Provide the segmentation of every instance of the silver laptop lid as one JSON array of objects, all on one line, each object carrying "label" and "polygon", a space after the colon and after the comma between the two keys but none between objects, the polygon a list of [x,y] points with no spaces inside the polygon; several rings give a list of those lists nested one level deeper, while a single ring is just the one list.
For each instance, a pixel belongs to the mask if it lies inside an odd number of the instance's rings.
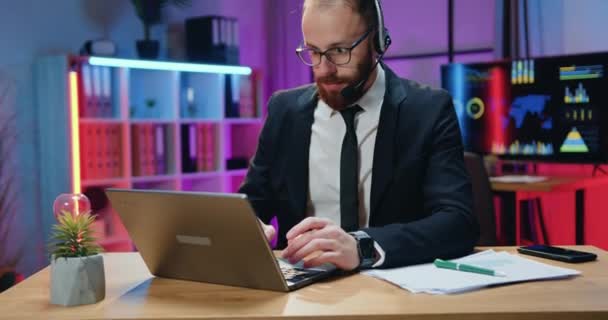
[{"label": "silver laptop lid", "polygon": [[244,194],[119,189],[111,188],[105,191],[118,214],[151,273],[156,276],[278,291],[288,291],[287,285],[281,273],[275,258],[265,238],[263,231]]}]

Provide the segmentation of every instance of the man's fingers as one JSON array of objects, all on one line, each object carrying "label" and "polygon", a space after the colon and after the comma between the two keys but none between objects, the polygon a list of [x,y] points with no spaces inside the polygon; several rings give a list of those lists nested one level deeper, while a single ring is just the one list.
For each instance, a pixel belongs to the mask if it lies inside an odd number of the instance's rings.
[{"label": "man's fingers", "polygon": [[288,259],[291,255],[299,250],[305,245],[313,239],[317,237],[317,233],[321,230],[312,230],[304,233],[293,239],[288,241],[288,246],[282,251],[282,257]]},{"label": "man's fingers", "polygon": [[326,226],[332,222],[328,219],[313,217],[308,217],[292,228],[286,235],[287,240],[291,240],[304,233],[310,230],[315,229],[320,229]]},{"label": "man's fingers", "polygon": [[318,238],[340,240],[340,235],[345,232],[337,226],[333,225],[329,225],[321,229],[308,231],[289,241],[287,246],[282,253],[282,257],[288,259],[296,252],[298,251],[305,245],[312,240]]},{"label": "man's fingers", "polygon": [[327,251],[311,259],[305,260],[303,266],[306,268],[316,267],[326,263],[333,263],[331,264],[337,265],[339,254],[336,252],[331,251]]},{"label": "man's fingers", "polygon": [[336,241],[332,239],[317,238],[310,241],[300,249],[296,251],[288,257],[287,257],[291,263],[295,263],[303,259],[313,253],[317,251],[334,251],[337,247]]},{"label": "man's fingers", "polygon": [[269,242],[273,241],[276,235],[276,231],[272,225],[265,225],[264,227],[264,231],[267,241]]},{"label": "man's fingers", "polygon": [[268,242],[270,242],[274,239],[276,235],[276,231],[274,227],[271,225],[267,225],[264,223],[258,218],[258,220],[264,232],[266,238]]}]

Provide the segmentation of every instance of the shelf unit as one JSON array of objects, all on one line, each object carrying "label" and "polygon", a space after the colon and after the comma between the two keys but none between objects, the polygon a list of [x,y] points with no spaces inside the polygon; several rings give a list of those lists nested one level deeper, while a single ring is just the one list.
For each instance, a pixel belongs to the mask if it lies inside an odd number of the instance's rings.
[{"label": "shelf unit", "polygon": [[[248,162],[254,153],[264,114],[261,105],[261,76],[247,67],[76,56],[51,56],[40,59],[36,65],[36,84],[38,100],[38,118],[41,166],[40,170],[41,194],[40,211],[47,241],[53,222],[52,203],[57,194],[69,192],[85,192],[94,188],[118,187],[122,188],[235,192],[245,176]],[[131,248],[130,240],[112,208],[104,210],[104,230],[115,230],[103,234],[101,242],[109,251]]]}]

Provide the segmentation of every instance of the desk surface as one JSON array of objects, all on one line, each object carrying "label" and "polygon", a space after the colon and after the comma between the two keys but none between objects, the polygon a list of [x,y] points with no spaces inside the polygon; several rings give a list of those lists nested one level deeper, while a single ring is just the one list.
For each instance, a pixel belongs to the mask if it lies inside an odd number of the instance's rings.
[{"label": "desk surface", "polygon": [[[107,290],[106,299],[98,304],[66,308],[49,304],[49,267],[43,270],[0,295],[0,316],[9,319],[186,319],[314,319],[494,319],[608,319],[608,252],[589,246],[573,247],[598,253],[598,261],[580,264],[569,264],[539,259],[550,264],[572,268],[582,271],[582,276],[561,280],[530,282],[490,288],[458,295],[435,296],[424,294],[412,294],[382,281],[363,275],[356,275],[330,280],[312,285],[290,293],[281,293],[151,277],[138,253],[111,253],[105,255]],[[495,249],[515,252],[513,247],[499,247]]]},{"label": "desk surface", "polygon": [[573,177],[547,176],[546,180],[537,182],[525,183],[491,182],[492,191],[505,192],[525,191],[540,192],[563,191],[570,191],[578,189],[607,185],[608,183],[608,176],[602,175],[603,176],[591,177]]}]

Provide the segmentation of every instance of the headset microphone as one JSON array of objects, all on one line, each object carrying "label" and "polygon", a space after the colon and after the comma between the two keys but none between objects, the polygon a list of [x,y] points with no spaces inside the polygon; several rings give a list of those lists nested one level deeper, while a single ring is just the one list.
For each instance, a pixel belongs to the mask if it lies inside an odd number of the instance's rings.
[{"label": "headset microphone", "polygon": [[355,84],[348,85],[344,88],[340,92],[343,98],[347,100],[353,100],[356,98],[357,94],[361,91],[363,86],[367,81],[380,61],[382,57],[382,55],[376,59],[376,61],[373,66],[370,70],[365,77]]},{"label": "headset microphone", "polygon": [[379,55],[373,67],[372,67],[364,78],[355,84],[347,86],[341,90],[341,95],[347,100],[353,101],[362,89],[363,85],[365,84],[384,55],[391,43],[391,39],[387,29],[385,27],[384,22],[384,18],[381,5],[380,0],[374,0],[374,3],[377,16],[377,29],[373,40],[375,51]]}]

